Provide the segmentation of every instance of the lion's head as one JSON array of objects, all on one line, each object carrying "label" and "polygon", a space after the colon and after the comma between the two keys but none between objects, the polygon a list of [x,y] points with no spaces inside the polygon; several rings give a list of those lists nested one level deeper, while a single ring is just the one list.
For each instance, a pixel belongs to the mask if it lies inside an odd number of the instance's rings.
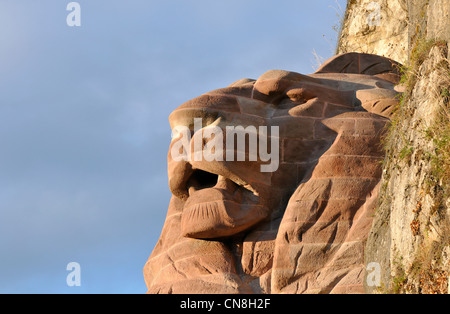
[{"label": "lion's head", "polygon": [[[225,88],[213,91],[185,103],[171,114],[169,120],[173,130],[188,130],[174,133],[168,156],[169,185],[173,195],[161,237],[146,265],[144,271],[149,293],[232,293],[239,292],[290,293],[313,292],[362,292],[362,244],[369,231],[374,200],[381,175],[379,162],[383,155],[379,145],[381,133],[397,103],[398,63],[375,55],[351,53],[332,58],[315,73],[307,75],[277,70],[268,71],[256,80],[243,79]],[[177,158],[177,153],[184,153],[184,158]],[[202,155],[206,150],[210,156]]]}]

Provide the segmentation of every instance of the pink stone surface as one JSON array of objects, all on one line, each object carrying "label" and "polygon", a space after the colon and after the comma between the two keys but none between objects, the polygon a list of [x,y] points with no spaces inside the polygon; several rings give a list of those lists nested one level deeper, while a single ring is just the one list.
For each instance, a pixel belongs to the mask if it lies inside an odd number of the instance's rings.
[{"label": "pink stone surface", "polygon": [[384,129],[397,102],[395,86],[398,81],[398,64],[386,58],[365,54],[349,53],[332,58],[314,74],[307,75],[277,70],[266,72],[257,80],[243,79],[225,88],[213,91],[185,103],[175,110],[169,118],[172,128],[179,126],[192,126],[195,118],[202,118],[206,125],[229,126],[279,126],[279,166],[275,172],[263,173],[259,170],[264,161],[174,161],[169,152],[168,159],[169,186],[173,194],[160,238],[144,267],[144,275],[149,293],[363,293],[364,269],[363,248],[370,229],[378,195],[381,172],[380,161],[385,157],[380,143]]}]

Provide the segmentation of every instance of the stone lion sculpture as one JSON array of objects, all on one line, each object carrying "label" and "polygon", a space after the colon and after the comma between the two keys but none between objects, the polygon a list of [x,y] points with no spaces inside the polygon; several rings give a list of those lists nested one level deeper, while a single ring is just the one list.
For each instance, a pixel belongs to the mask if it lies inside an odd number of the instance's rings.
[{"label": "stone lion sculpture", "polygon": [[[265,135],[279,145],[279,158],[273,172],[261,170],[268,160],[260,157],[238,161],[224,158],[210,161],[192,158],[174,160],[173,154],[169,153],[168,162],[169,185],[173,195],[161,236],[144,268],[144,275],[149,293],[290,293],[364,293],[363,283],[365,278],[364,245],[371,227],[381,176],[381,164],[384,154],[380,143],[384,128],[397,104],[398,64],[390,59],[370,54],[349,53],[337,56],[327,61],[316,73],[309,75],[277,70],[266,72],[258,80],[243,79],[225,88],[213,91],[187,102],[175,110],[169,118],[172,128],[182,126],[192,131],[196,119],[202,119],[201,129],[210,126],[221,129],[231,126],[277,127],[278,132]],[[173,139],[170,151],[178,150]],[[203,139],[200,145],[204,148],[208,141]],[[193,132],[189,145],[196,140]],[[249,148],[250,139],[244,148]]]}]

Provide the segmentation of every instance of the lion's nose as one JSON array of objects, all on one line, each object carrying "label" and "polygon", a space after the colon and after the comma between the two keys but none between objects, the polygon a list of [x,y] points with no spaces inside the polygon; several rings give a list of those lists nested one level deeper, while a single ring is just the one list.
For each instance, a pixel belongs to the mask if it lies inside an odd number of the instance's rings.
[{"label": "lion's nose", "polygon": [[187,183],[194,171],[191,164],[186,161],[181,161],[175,162],[169,154],[168,167],[169,187],[173,195],[174,195],[182,200],[186,200],[189,196],[188,188],[187,187]]}]

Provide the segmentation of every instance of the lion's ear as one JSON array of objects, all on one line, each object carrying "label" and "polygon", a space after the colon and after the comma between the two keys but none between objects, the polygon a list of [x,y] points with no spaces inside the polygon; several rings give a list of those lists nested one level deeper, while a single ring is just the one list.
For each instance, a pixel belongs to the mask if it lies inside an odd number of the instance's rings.
[{"label": "lion's ear", "polygon": [[324,73],[336,73],[359,74],[378,76],[379,77],[393,82],[398,80],[400,76],[400,72],[401,64],[388,58],[376,55],[363,53],[348,53],[344,54],[338,55],[330,59],[316,71],[317,74]]}]

